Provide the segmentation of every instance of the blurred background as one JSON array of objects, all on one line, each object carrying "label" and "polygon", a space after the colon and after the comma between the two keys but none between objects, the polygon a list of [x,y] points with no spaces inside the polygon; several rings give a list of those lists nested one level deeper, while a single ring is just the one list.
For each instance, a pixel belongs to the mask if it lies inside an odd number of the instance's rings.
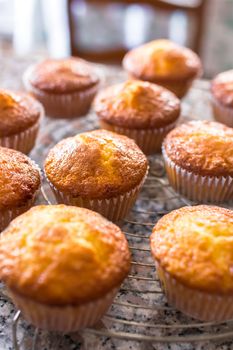
[{"label": "blurred background", "polygon": [[210,78],[219,72],[233,67],[233,0],[121,0],[117,1],[95,0],[0,0],[0,60],[15,57],[34,57],[39,56],[64,57],[70,54],[80,56],[89,60],[106,64],[120,64],[122,58],[126,51],[145,42],[158,38],[169,38],[180,44],[190,47],[200,55],[205,69],[205,78]]}]

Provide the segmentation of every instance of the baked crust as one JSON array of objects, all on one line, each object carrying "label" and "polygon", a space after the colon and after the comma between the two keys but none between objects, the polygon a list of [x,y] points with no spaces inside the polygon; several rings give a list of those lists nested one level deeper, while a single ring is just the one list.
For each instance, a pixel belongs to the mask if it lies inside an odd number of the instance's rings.
[{"label": "baked crust", "polygon": [[154,79],[163,81],[164,80],[183,80],[192,79],[199,75],[202,71],[200,59],[194,52],[187,48],[178,45],[168,40],[161,39],[159,40],[155,40],[131,50],[125,56],[123,60],[123,67],[135,77],[143,80],[154,81]]},{"label": "baked crust", "polygon": [[185,207],[171,212],[158,221],[153,230],[151,237],[151,250],[154,257],[169,274],[184,285],[199,290],[217,294],[232,294],[233,288],[233,211],[224,208],[201,205],[192,207]]},{"label": "baked crust", "polygon": [[47,59],[40,63],[36,65],[29,79],[31,84],[36,88],[47,93],[58,94],[71,93],[84,90],[91,87],[95,85],[99,82],[99,79],[89,63],[84,60],[77,58],[72,57],[65,59]]},{"label": "baked crust", "polygon": [[169,133],[166,137],[163,144],[165,155],[177,165],[193,173],[205,176],[233,176],[233,129],[216,122],[204,121],[193,121],[188,123],[180,125]]},{"label": "baked crust", "polygon": [[83,133],[60,141],[55,147],[50,150],[45,162],[45,173],[50,182],[59,190],[73,196],[79,196],[92,199],[104,199],[110,198],[124,194],[139,185],[143,178],[146,174],[148,163],[145,156],[133,140],[121,135],[105,130],[95,130],[95,131]]},{"label": "baked crust", "polygon": [[0,210],[10,209],[24,206],[33,197],[40,186],[41,180],[39,171],[30,159],[25,155],[18,151],[11,149],[0,147]]},{"label": "baked crust", "polygon": [[172,123],[179,117],[180,111],[180,103],[178,98],[174,94],[160,86],[146,82],[134,80],[129,80],[129,81],[109,87],[100,92],[95,101],[95,109],[100,119],[114,125],[135,129],[139,129],[160,128]]},{"label": "baked crust", "polygon": [[88,302],[102,297],[114,288],[119,286],[130,270],[130,255],[126,238],[119,228],[100,215],[87,209],[62,205],[54,206],[37,206],[15,219],[2,234],[0,245],[0,279],[6,283],[7,287],[24,296],[38,302],[50,305],[77,305],[84,302]]},{"label": "baked crust", "polygon": [[233,107],[233,68],[232,70],[226,71],[219,74],[212,80],[211,85],[211,91],[215,99],[216,99],[222,104],[228,107]]},{"label": "baked crust", "polygon": [[1,89],[0,92],[0,137],[10,136],[24,131],[34,125],[38,121],[41,114],[42,106],[32,97],[26,94],[13,92],[6,90]]}]

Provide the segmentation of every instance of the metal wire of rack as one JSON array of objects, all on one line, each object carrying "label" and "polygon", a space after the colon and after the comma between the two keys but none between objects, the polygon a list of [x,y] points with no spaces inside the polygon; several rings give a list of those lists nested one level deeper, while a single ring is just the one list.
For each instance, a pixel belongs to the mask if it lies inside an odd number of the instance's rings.
[{"label": "metal wire of rack", "polygon": [[[173,309],[167,303],[156,274],[155,266],[150,253],[149,244],[150,232],[158,219],[172,210],[187,205],[193,204],[176,194],[169,185],[164,172],[163,162],[160,156],[150,157],[150,172],[137,201],[126,220],[121,223],[121,227],[127,237],[132,254],[132,266],[130,274],[123,284],[113,304],[101,321],[95,328],[83,330],[80,334],[83,338],[93,336],[132,341],[154,344],[182,344],[201,343],[207,341],[224,341],[233,337],[233,320],[224,323],[206,322],[198,322]],[[16,313],[12,319],[12,349],[17,350],[42,350],[40,340],[44,332],[29,326],[24,322],[20,311],[11,310]],[[196,119],[202,112],[203,118],[211,119],[208,103],[208,81],[197,81],[193,88],[190,97],[183,104],[183,119]],[[46,120],[46,137],[52,134],[54,144],[60,139],[73,133],[78,128],[83,131],[92,129],[96,127],[96,121],[91,113],[85,121],[77,121],[67,124],[63,121],[56,122],[56,129],[53,121]],[[52,350],[65,349],[79,349],[80,336],[75,334],[66,336],[49,333],[48,337],[50,346],[46,344],[46,349]],[[47,204],[53,203],[53,197],[45,181],[42,188],[42,196]],[[122,81],[126,77],[117,70],[106,80],[106,84]],[[38,160],[42,160],[47,150],[39,144],[32,155]],[[0,300],[6,300],[10,303],[5,287],[0,282]],[[71,347],[61,347],[63,340],[68,337]],[[202,97],[199,104],[195,103],[201,93]],[[110,73],[104,71],[103,76]],[[27,336],[30,332],[30,342]],[[48,149],[52,145],[48,143]]]},{"label": "metal wire of rack", "polygon": [[[153,226],[160,217],[174,209],[191,203],[174,192],[168,183],[164,175],[163,164],[160,157],[151,157],[150,162],[150,172],[134,208],[121,226],[129,242],[132,255],[132,265],[131,272],[121,288],[112,306],[99,324],[95,328],[82,330],[82,335],[86,334],[147,343],[187,343],[209,341],[223,341],[233,336],[233,321],[223,323],[205,322],[198,322],[189,318],[167,305],[164,295],[157,278],[154,263],[150,254],[149,241],[149,236]],[[21,317],[21,313],[17,310],[12,323],[12,334],[13,350],[19,350],[23,349],[18,338],[18,328]],[[48,204],[53,204],[52,194],[45,184],[42,189],[43,195]],[[36,328],[30,350],[39,350],[37,346],[40,335],[40,331]],[[6,298],[5,289],[1,289],[1,296]]]}]

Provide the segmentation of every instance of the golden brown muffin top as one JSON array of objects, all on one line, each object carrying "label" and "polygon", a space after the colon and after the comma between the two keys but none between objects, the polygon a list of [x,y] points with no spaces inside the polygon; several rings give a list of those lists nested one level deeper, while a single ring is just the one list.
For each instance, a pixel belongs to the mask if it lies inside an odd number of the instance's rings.
[{"label": "golden brown muffin top", "polygon": [[148,164],[147,159],[134,141],[125,136],[120,135],[104,130],[95,130],[95,131],[83,133],[63,140],[50,150],[45,162],[45,172],[48,179],[58,190],[74,196],[80,196],[92,199],[96,198],[100,199],[111,198],[119,195],[124,194],[139,185],[146,173]]},{"label": "golden brown muffin top", "polygon": [[216,122],[204,121],[193,121],[177,127],[166,136],[163,146],[164,150],[164,155],[169,157],[174,163],[180,167],[196,174],[214,176],[233,176],[233,129]]},{"label": "golden brown muffin top", "polygon": [[200,206],[186,207],[173,211],[160,219],[154,228],[151,237],[151,250],[154,257],[169,274],[180,282],[189,287],[200,290],[218,294],[233,294],[233,211],[224,208],[201,205]]},{"label": "golden brown muffin top", "polygon": [[171,41],[163,39],[155,40],[138,47],[128,52],[124,58],[123,63],[124,68],[135,77],[145,80],[161,79],[162,80],[182,80],[197,77],[201,72],[201,63],[199,57],[194,52],[187,48],[178,45]]},{"label": "golden brown muffin top", "polygon": [[130,270],[130,255],[126,238],[119,228],[100,215],[87,209],[63,205],[43,206],[34,207],[14,220],[2,234],[0,244],[0,279],[6,283],[7,287],[26,297],[38,302],[50,305],[76,305],[94,300],[102,297],[114,288],[119,286]]},{"label": "golden brown muffin top", "polygon": [[11,149],[0,147],[0,210],[24,206],[30,199],[32,199],[36,191],[39,189],[41,180],[39,171],[30,158],[18,151]]},{"label": "golden brown muffin top", "polygon": [[86,89],[95,85],[99,82],[99,80],[91,65],[87,62],[81,59],[72,57],[65,59],[48,59],[36,65],[32,72],[29,80],[32,85],[36,88],[45,92],[57,94],[70,93]]},{"label": "golden brown muffin top", "polygon": [[218,101],[224,105],[229,107],[233,107],[233,70],[230,70],[219,74],[212,80],[211,85],[211,90],[213,95]]},{"label": "golden brown muffin top", "polygon": [[180,111],[180,103],[177,97],[172,93],[163,87],[147,82],[132,80],[109,87],[102,91],[97,97],[95,103],[95,109],[99,117],[103,120],[111,124],[124,127],[137,129],[160,128],[172,123],[179,117]]},{"label": "golden brown muffin top", "polygon": [[38,121],[42,111],[43,110],[41,104],[32,97],[26,94],[13,92],[6,90],[0,89],[0,137],[3,137],[12,135],[17,134],[27,129],[32,126]]}]

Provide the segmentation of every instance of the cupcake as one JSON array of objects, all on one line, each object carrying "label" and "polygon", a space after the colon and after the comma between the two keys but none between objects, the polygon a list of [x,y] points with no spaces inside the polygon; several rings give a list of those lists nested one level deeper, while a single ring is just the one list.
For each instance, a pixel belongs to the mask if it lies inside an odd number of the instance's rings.
[{"label": "cupcake", "polygon": [[8,148],[0,147],[0,232],[10,223],[10,221],[14,218],[29,209],[33,204],[40,186],[41,181],[40,172],[38,168],[30,158],[20,152]]},{"label": "cupcake", "polygon": [[213,203],[226,202],[233,199],[233,129],[216,122],[202,121],[192,121],[176,128],[167,135],[164,141],[162,150],[169,182],[174,189],[182,195],[195,202],[209,202]]},{"label": "cupcake", "polygon": [[43,108],[40,103],[28,95],[20,93],[13,92],[6,90],[1,89],[0,92],[0,146],[11,148],[15,149],[27,154],[31,151],[35,144],[35,143],[39,128],[40,120],[43,115]]},{"label": "cupcake", "polygon": [[138,145],[144,153],[149,154],[160,152],[163,139],[168,132],[174,127],[175,123],[179,116],[180,112],[180,103],[174,94],[160,86],[146,82],[134,80],[129,81],[109,87],[102,91],[97,97],[95,101],[95,109],[100,121],[101,127],[108,130],[123,134],[135,140]]},{"label": "cupcake", "polygon": [[200,76],[202,71],[201,63],[199,57],[194,52],[187,48],[178,45],[168,40],[160,39],[147,43],[128,52],[123,60],[123,68],[134,78],[144,80],[161,85],[175,93],[180,98],[185,95],[192,84],[193,80]]},{"label": "cupcake", "polygon": [[158,275],[163,287],[169,303],[181,311],[188,315],[203,321],[225,321],[233,318],[233,280],[232,276],[233,256],[233,211],[224,208],[201,205],[200,206],[186,207],[171,212],[158,221],[151,236],[151,251],[156,263]]},{"label": "cupcake", "polygon": [[147,174],[148,163],[146,158],[134,141],[124,136],[120,135],[104,130],[95,130],[95,131],[83,133],[60,141],[55,147],[50,150],[45,162],[45,174],[55,195],[57,202],[91,209],[100,213],[112,221],[116,221],[125,217],[131,207],[134,203]]},{"label": "cupcake", "polygon": [[54,117],[62,117],[67,118],[80,116],[86,114],[97,91],[99,79],[89,63],[81,59],[71,57],[73,58],[61,59],[48,59],[40,63],[30,67],[24,74],[24,79],[25,88],[43,104],[47,115]]},{"label": "cupcake", "polygon": [[225,124],[230,127],[233,127],[233,70],[229,70],[218,75],[213,79],[211,83],[212,105],[214,116],[216,120]]},{"label": "cupcake", "polygon": [[15,219],[3,233],[0,243],[0,279],[5,282],[13,301],[20,310],[27,321],[39,328],[67,333],[91,326],[99,320],[110,306],[120,286],[130,269],[130,254],[126,238],[119,228],[98,214],[86,209],[62,205],[53,206],[37,206]]}]

